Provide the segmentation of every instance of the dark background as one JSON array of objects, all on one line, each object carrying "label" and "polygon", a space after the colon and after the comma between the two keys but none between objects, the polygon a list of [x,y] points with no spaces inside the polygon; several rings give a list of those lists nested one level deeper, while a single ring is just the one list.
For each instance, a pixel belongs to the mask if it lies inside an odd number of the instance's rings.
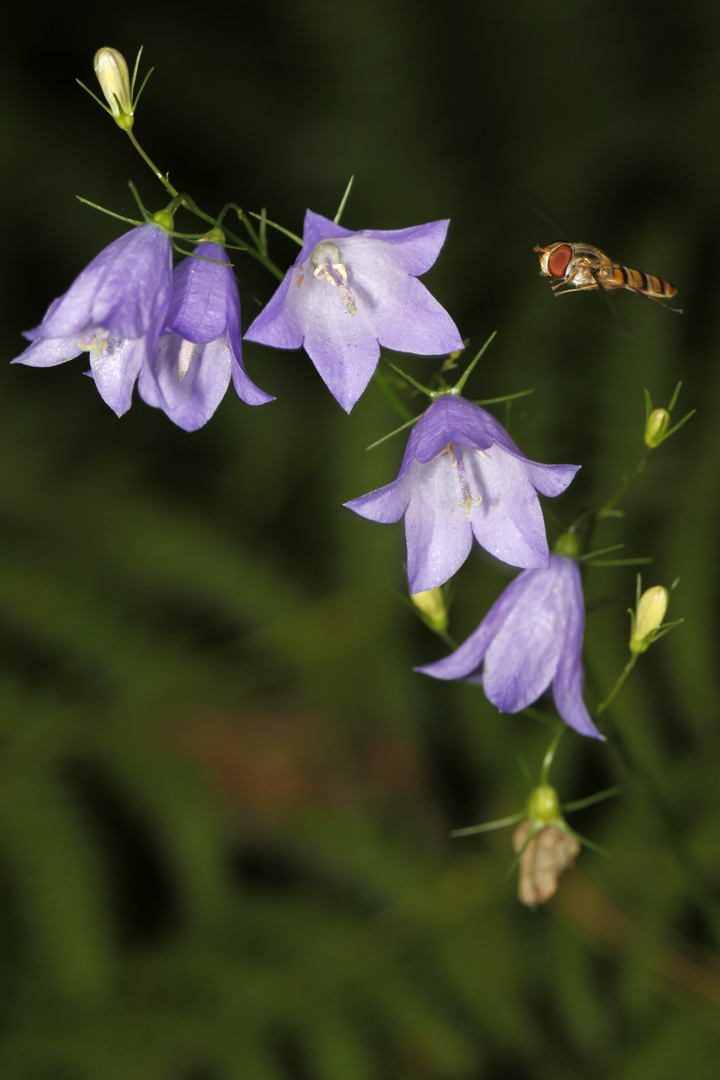
[{"label": "dark background", "polygon": [[[537,776],[548,732],[525,716],[499,716],[476,687],[441,685],[411,672],[446,651],[403,605],[402,531],[361,521],[340,504],[395,477],[403,440],[363,449],[399,422],[375,385],[346,418],[303,355],[246,346],[248,373],[278,401],[253,410],[229,394],[206,429],[189,436],[140,402],[117,421],[77,362],[44,371],[0,365],[0,1075],[11,1080],[431,1080],[714,1077],[720,1029],[718,877],[718,391],[720,11],[716,3],[516,2],[215,3],[175,8],[150,2],[134,10],[63,10],[48,21],[27,5],[2,39],[2,354],[9,362],[55,296],[123,227],[77,202],[75,194],[134,217],[127,181],[133,177],[150,211],[163,207],[165,195],[124,137],[73,81],[93,83],[92,54],[108,44],[154,68],[134,130],[157,164],[211,213],[230,199],[300,232],[306,206],[332,218],[351,172],[357,180],[342,223],[351,228],[398,228],[450,216],[448,244],[425,281],[477,348],[493,329],[499,334],[467,388],[474,399],[535,389],[511,414],[513,436],[534,460],[583,464],[568,494],[546,507],[550,539],[583,508],[601,505],[642,454],[643,387],[662,405],[683,379],[678,415],[696,406],[697,417],[657,453],[625,504],[627,518],[604,524],[595,544],[625,543],[627,555],[653,555],[645,584],[679,582],[669,614],[686,622],[642,658],[607,719],[618,734],[606,746],[569,736],[552,775],[565,802],[622,782],[626,793],[569,819],[612,857],[585,850],[549,906],[532,914],[516,903],[509,830],[452,842],[449,829],[518,812],[527,793],[518,758]],[[680,286],[681,317],[631,294],[553,298],[531,248],[561,238],[561,231]],[[606,693],[624,664],[634,569],[588,573],[588,704]],[[462,640],[510,579],[476,550],[458,575],[451,631]],[[237,257],[245,328],[275,287],[260,268]],[[282,267],[295,257],[291,242],[273,236],[271,254]],[[415,376],[430,379],[433,361],[402,358]]]}]

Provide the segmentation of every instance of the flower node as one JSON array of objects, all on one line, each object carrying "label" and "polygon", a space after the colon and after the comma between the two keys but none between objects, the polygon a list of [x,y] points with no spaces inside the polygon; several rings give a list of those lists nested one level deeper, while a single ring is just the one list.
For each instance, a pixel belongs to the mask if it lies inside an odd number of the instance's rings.
[{"label": "flower node", "polygon": [[529,816],[533,821],[546,824],[557,821],[560,817],[560,803],[557,791],[551,785],[541,784],[532,791],[528,799],[527,807]]},{"label": "flower node", "polygon": [[411,601],[421,613],[427,625],[436,631],[446,631],[448,624],[448,614],[442,590],[441,588],[437,587],[433,589],[411,594]]}]

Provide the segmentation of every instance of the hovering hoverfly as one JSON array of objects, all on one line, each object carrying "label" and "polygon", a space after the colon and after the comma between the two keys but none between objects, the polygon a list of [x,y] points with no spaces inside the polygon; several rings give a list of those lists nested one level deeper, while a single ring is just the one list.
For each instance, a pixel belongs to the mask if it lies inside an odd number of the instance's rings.
[{"label": "hovering hoverfly", "polygon": [[[573,291],[571,287],[560,289],[560,285],[571,286],[578,290],[626,288],[664,306],[663,301],[673,297],[678,291],[676,287],[662,278],[629,268],[612,261],[604,252],[587,244],[556,242],[544,248],[537,246],[533,249],[540,255],[540,271],[542,275],[559,279],[551,286],[556,296]],[[671,308],[669,309],[681,313],[683,309]]]}]

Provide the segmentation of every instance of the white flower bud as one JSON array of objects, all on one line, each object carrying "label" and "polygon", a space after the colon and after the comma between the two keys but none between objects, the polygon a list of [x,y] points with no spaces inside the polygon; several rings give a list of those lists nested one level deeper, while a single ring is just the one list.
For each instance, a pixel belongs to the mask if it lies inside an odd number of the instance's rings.
[{"label": "white flower bud", "polygon": [[652,410],[648,418],[644,436],[644,440],[647,446],[654,449],[663,441],[666,432],[671,418],[667,409],[661,408],[657,408]]},{"label": "white flower bud", "polygon": [[630,642],[630,648],[633,653],[640,653],[646,651],[663,621],[667,608],[669,596],[667,589],[660,586],[654,586],[645,591],[638,602]]},{"label": "white flower bud", "polygon": [[133,110],[129,74],[126,62],[122,54],[116,49],[104,47],[97,51],[94,60],[94,69],[103,93],[118,124],[125,129],[132,127],[133,119]]}]

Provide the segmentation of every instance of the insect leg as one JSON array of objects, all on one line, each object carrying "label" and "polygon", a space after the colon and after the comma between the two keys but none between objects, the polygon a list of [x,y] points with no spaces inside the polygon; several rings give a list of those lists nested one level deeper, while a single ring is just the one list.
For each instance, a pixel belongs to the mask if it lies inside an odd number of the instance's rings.
[{"label": "insect leg", "polygon": [[[593,290],[603,288],[597,281],[592,283],[583,283],[575,285],[569,288],[562,289],[554,292],[556,297],[566,294],[570,294],[584,290]],[[550,287],[555,290],[561,285],[566,284],[566,282],[559,282],[558,285]]]}]

